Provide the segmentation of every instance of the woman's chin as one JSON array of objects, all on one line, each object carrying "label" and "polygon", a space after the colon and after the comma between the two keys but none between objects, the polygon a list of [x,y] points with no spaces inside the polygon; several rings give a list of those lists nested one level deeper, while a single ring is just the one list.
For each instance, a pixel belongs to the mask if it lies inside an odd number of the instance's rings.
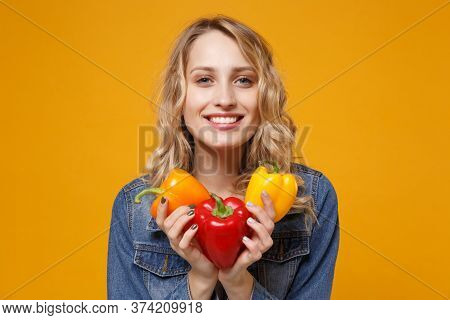
[{"label": "woman's chin", "polygon": [[245,143],[246,142],[236,141],[237,142],[231,141],[206,141],[203,143],[212,149],[220,150],[233,149],[239,147]]}]

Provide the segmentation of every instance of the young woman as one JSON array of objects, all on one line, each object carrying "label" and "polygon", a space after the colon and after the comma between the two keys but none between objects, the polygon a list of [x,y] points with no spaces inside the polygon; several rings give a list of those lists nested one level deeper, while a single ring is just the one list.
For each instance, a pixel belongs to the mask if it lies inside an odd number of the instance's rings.
[{"label": "young woman", "polygon": [[[330,299],[339,239],[337,198],[333,186],[323,173],[293,161],[293,146],[297,128],[285,110],[286,94],[282,82],[273,64],[270,47],[262,37],[245,25],[229,17],[220,15],[210,19],[199,19],[184,30],[177,39],[169,59],[162,83],[158,124],[160,143],[150,158],[147,175],[131,181],[122,188],[114,201],[109,240],[107,281],[109,299]],[[247,209],[257,217],[246,222],[254,231],[252,239],[244,238],[245,249],[231,268],[218,270],[202,253],[195,240],[196,225],[183,233],[182,228],[194,217],[189,206],[180,206],[167,218],[167,201],[161,201],[156,220],[149,213],[149,209],[156,196],[146,196],[140,204],[135,204],[133,200],[138,193],[149,186],[159,186],[173,168],[181,168],[189,172],[211,192],[223,198],[234,196],[243,200],[250,176],[259,165],[259,161],[276,161],[283,172],[295,174],[299,187],[295,203],[284,218],[274,224],[274,210],[271,198],[262,194],[263,207],[247,203]]]}]

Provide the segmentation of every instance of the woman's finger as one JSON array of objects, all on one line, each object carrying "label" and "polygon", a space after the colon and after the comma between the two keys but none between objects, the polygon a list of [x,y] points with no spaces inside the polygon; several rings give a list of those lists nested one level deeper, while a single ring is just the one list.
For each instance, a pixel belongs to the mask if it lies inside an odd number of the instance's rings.
[{"label": "woman's finger", "polygon": [[242,240],[244,244],[247,248],[249,252],[244,257],[247,261],[245,262],[249,265],[261,259],[262,255],[261,251],[259,250],[257,241],[256,241],[244,236],[243,240]]},{"label": "woman's finger", "polygon": [[190,210],[190,207],[188,206],[180,206],[171,213],[166,219],[163,223],[163,226],[166,233],[167,233],[167,231],[171,229],[173,225],[179,218],[180,217],[185,214]]},{"label": "woman's finger", "polygon": [[182,231],[187,222],[193,218],[194,216],[194,209],[190,209],[186,214],[182,214],[174,223],[167,233],[167,237],[171,240],[174,241],[179,238],[179,237],[182,233]]},{"label": "woman's finger", "polygon": [[162,229],[163,227],[163,223],[165,220],[167,216],[168,201],[170,200],[166,199],[168,198],[162,197],[160,202],[158,205],[157,209],[157,213],[156,222],[158,226]]},{"label": "woman's finger", "polygon": [[264,205],[264,209],[268,214],[272,221],[275,219],[275,210],[272,199],[271,198],[269,194],[264,190],[261,194],[261,199]]},{"label": "woman's finger", "polygon": [[259,249],[258,244],[259,241],[256,239],[251,239],[245,236],[244,236],[242,240],[246,248],[239,256],[234,264],[229,271],[231,274],[235,274],[239,272],[248,268],[252,264],[257,261],[262,257],[262,253]]},{"label": "woman's finger", "polygon": [[264,247],[260,249],[264,252],[268,250],[273,244],[273,241],[270,235],[264,226],[260,223],[259,223],[252,218],[247,218],[247,223],[255,232],[260,241],[263,246]]},{"label": "woman's finger", "polygon": [[271,234],[274,228],[274,222],[272,218],[270,216],[264,209],[259,206],[255,205],[251,203],[247,203],[246,206],[249,211],[254,214],[257,219],[260,223],[264,225],[264,226],[270,235]]},{"label": "woman's finger", "polygon": [[193,240],[198,229],[198,228],[197,224],[193,224],[184,234],[181,240],[178,245],[180,249],[185,251],[189,251],[189,250],[191,243]]}]

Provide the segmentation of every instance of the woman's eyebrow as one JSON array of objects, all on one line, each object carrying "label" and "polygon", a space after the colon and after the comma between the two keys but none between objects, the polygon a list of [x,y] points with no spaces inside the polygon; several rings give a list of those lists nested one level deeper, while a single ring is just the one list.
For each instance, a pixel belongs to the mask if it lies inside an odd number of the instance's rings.
[{"label": "woman's eyebrow", "polygon": [[[236,66],[238,67],[233,67],[232,70],[234,72],[246,71],[246,70],[250,71],[254,71],[254,68],[250,66]],[[195,71],[196,70],[203,70],[213,72],[217,71],[216,70],[215,68],[207,66],[196,66],[198,67],[194,67],[190,72],[191,73]]]}]

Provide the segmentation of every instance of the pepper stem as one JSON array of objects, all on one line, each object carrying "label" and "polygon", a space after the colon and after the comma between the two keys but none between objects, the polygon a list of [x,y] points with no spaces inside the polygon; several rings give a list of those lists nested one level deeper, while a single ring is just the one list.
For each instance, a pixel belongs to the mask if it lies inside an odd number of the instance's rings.
[{"label": "pepper stem", "polygon": [[213,193],[210,193],[211,197],[215,199],[216,203],[215,207],[212,212],[212,215],[220,218],[224,219],[233,214],[233,210],[232,207],[224,205],[223,201],[218,196]]},{"label": "pepper stem", "polygon": [[273,172],[275,173],[279,173],[280,168],[279,167],[277,162],[272,162],[273,168]]},{"label": "pepper stem", "polygon": [[273,169],[272,167],[273,173],[279,173],[280,168],[279,167],[278,163],[274,161],[259,161],[259,165],[263,165],[264,162],[272,165]]},{"label": "pepper stem", "polygon": [[142,202],[141,201],[142,196],[149,194],[157,194],[157,195],[161,194],[165,192],[165,190],[161,188],[148,188],[143,190],[138,194],[137,194],[134,201],[138,204]]}]

